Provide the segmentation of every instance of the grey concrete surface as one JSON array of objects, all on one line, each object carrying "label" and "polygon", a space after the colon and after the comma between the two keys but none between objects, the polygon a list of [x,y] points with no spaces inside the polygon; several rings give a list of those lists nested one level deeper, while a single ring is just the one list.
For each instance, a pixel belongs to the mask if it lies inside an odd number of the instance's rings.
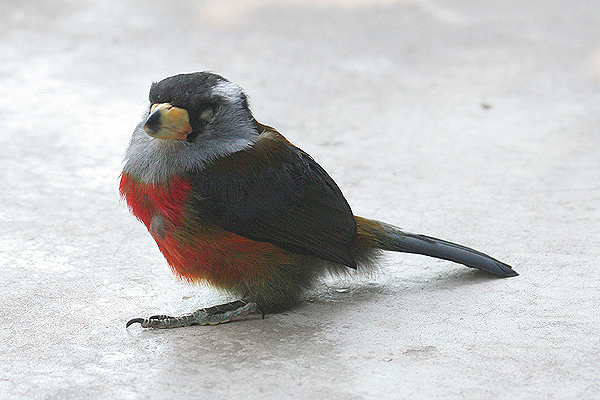
[{"label": "grey concrete surface", "polygon": [[[0,398],[7,399],[230,399],[567,399],[600,398],[600,272],[600,114],[600,3],[591,1],[436,0],[394,1],[359,0],[287,1],[30,1],[2,1],[0,24]],[[149,84],[170,74],[207,69],[220,73],[246,88],[259,121],[275,126],[293,142],[312,154],[336,179],[356,213],[475,247],[512,264],[521,276],[501,281],[455,264],[412,255],[386,254],[377,276],[324,280],[298,309],[282,314],[219,326],[152,331],[123,327],[129,318],[159,313],[179,313],[224,300],[225,296],[205,286],[191,286],[175,279],[144,227],[131,217],[118,196],[117,186],[124,149],[145,104]]]}]

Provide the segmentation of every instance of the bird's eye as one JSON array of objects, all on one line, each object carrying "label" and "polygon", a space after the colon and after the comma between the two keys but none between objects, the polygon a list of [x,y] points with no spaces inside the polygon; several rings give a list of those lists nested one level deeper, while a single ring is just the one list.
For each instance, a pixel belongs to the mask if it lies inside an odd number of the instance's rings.
[{"label": "bird's eye", "polygon": [[212,120],[214,116],[214,109],[213,107],[209,107],[201,112],[200,117],[202,119],[208,122],[212,121]]}]

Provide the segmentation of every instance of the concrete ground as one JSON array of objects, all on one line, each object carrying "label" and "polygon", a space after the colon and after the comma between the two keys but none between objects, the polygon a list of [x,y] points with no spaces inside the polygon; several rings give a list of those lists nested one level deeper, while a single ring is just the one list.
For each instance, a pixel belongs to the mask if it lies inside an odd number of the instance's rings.
[{"label": "concrete ground", "polygon": [[[4,1],[0,18],[0,396],[5,399],[231,399],[527,399],[600,398],[600,163],[600,2],[540,0],[475,0],[168,1],[162,2],[56,1]],[[248,90],[257,119],[275,127],[318,160],[338,182],[356,213],[478,248],[513,265],[520,277],[501,280],[453,263],[407,254],[386,254],[378,276],[343,280],[325,279],[296,310],[220,326],[153,331],[124,327],[127,319],[159,313],[182,313],[226,299],[206,286],[191,286],[175,279],[145,228],[132,217],[118,197],[117,182],[127,141],[145,106],[149,84],[171,74],[207,69],[220,73]]]}]

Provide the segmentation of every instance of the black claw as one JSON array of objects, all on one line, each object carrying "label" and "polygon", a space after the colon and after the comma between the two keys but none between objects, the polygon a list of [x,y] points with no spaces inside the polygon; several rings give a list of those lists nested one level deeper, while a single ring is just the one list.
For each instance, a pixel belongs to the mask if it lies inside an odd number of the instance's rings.
[{"label": "black claw", "polygon": [[266,314],[266,313],[262,305],[258,304],[257,305],[257,309],[260,313],[262,317],[262,319],[264,319]]},{"label": "black claw", "polygon": [[146,320],[143,318],[136,318],[129,320],[126,324],[126,328],[127,328],[131,325],[135,323],[139,323],[141,324]]},{"label": "black claw", "polygon": [[154,320],[163,320],[171,318],[174,318],[168,315],[153,315],[146,319],[147,318],[135,318],[128,321],[126,325],[126,328],[135,323],[140,323],[140,325],[144,328],[148,327],[152,325],[151,322]]},{"label": "black claw", "polygon": [[154,319],[158,320],[162,320],[170,318],[174,318],[173,317],[166,315],[154,315],[147,318],[150,320]]}]

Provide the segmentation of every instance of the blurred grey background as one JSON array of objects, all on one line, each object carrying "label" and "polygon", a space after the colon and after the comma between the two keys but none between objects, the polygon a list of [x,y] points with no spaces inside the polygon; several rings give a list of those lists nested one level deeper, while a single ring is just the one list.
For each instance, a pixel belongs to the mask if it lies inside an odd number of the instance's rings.
[{"label": "blurred grey background", "polygon": [[[446,399],[600,398],[599,347],[600,272],[600,129],[600,3],[589,1],[328,0],[312,1],[37,1],[2,1],[0,12],[0,398],[46,399],[229,398],[252,399]],[[447,262],[407,254],[387,254],[377,276],[324,280],[297,310],[215,327],[193,327],[167,331],[124,330],[127,319],[159,313],[183,313],[227,298],[206,286],[191,286],[174,278],[150,236],[118,198],[118,178],[127,141],[146,104],[149,84],[172,74],[211,69],[246,88],[257,120],[276,127],[291,141],[311,154],[337,181],[356,213],[477,248],[513,265],[521,276],[502,280]]]}]

